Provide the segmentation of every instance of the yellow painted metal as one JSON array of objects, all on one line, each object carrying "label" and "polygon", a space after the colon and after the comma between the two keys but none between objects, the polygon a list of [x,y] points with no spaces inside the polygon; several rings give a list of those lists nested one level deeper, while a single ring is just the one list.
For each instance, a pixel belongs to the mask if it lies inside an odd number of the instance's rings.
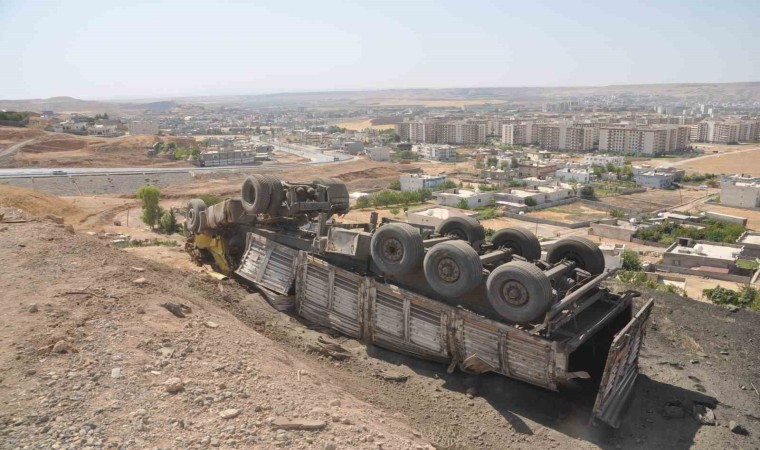
[{"label": "yellow painted metal", "polygon": [[224,242],[222,238],[217,236],[212,236],[206,233],[202,233],[195,236],[195,246],[200,249],[208,250],[212,255],[220,272],[226,275],[230,275],[231,271],[230,265],[227,260]]}]

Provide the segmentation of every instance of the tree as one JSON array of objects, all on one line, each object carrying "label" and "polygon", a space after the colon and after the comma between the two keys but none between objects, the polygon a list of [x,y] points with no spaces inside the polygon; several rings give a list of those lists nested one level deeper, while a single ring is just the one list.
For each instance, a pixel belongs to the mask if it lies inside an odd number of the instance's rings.
[{"label": "tree", "polygon": [[400,180],[394,180],[389,183],[389,189],[396,190],[401,190],[401,187]]},{"label": "tree", "polygon": [[518,161],[516,157],[512,157],[511,160],[511,167],[513,168],[517,168],[519,165]]},{"label": "tree", "polygon": [[625,249],[621,255],[622,259],[622,269],[629,271],[639,271],[643,270],[643,266],[640,260],[639,256],[637,252],[629,249]]},{"label": "tree", "polygon": [[492,167],[498,167],[498,159],[495,157],[489,157],[487,160],[487,164],[489,168]]},{"label": "tree", "polygon": [[594,197],[594,189],[591,185],[587,185],[582,187],[580,191],[581,197],[586,198],[590,198]]},{"label": "tree", "polygon": [[143,186],[138,190],[137,197],[141,200],[142,216],[141,215],[142,221],[152,229],[156,226],[161,216],[161,209],[159,205],[160,193],[158,188],[151,186]]},{"label": "tree", "polygon": [[525,205],[531,207],[535,206],[537,205],[537,201],[532,197],[526,197],[525,200]]}]

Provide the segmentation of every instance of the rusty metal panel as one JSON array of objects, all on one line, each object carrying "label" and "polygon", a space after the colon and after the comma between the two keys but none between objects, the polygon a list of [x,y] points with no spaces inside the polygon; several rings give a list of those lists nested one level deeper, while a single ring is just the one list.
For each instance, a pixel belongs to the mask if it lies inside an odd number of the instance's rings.
[{"label": "rusty metal panel", "polygon": [[553,374],[552,354],[553,348],[552,343],[523,332],[515,332],[510,330],[505,336],[503,349],[504,361],[503,365],[504,374],[527,382],[551,389],[556,390],[556,383]]},{"label": "rusty metal panel", "polygon": [[316,258],[308,258],[301,270],[301,274],[298,279],[296,292],[298,313],[307,319],[318,324],[334,328],[351,337],[360,338],[362,334],[362,327],[364,298],[363,291],[364,277],[342,270]]},{"label": "rusty metal panel", "polygon": [[247,280],[260,285],[282,295],[287,295],[290,291],[294,281],[300,253],[296,250],[274,242],[256,234],[249,233],[247,250],[236,273]]},{"label": "rusty metal panel", "polygon": [[594,417],[616,428],[620,426],[620,417],[633,389],[639,370],[638,359],[645,336],[654,302],[651,298],[622,330],[616,334],[609,351],[605,368],[593,411]]},{"label": "rusty metal panel", "polygon": [[447,331],[447,310],[454,310],[448,306],[394,286],[376,283],[373,290],[374,294],[368,299],[371,305],[370,324],[372,330],[372,341],[377,345],[397,351],[436,360],[448,360],[450,356],[446,335]]},{"label": "rusty metal panel", "polygon": [[478,316],[469,317],[466,314],[463,321],[463,330],[462,355],[464,359],[475,356],[496,371],[501,367],[501,362],[499,346],[500,344],[500,338],[503,332],[498,326],[494,326],[482,320],[478,320]]}]

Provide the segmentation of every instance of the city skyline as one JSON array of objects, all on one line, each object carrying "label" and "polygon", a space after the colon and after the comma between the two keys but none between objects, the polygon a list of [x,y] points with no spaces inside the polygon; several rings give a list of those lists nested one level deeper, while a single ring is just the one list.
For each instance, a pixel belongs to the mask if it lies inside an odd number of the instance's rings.
[{"label": "city skyline", "polygon": [[376,90],[418,88],[605,86],[612,85],[760,81],[760,64],[754,56],[760,49],[760,42],[753,38],[752,23],[758,23],[760,12],[751,2],[693,2],[686,9],[675,2],[626,5],[624,12],[603,2],[584,2],[583,6],[556,2],[508,5],[482,0],[461,4],[454,2],[413,2],[353,3],[334,1],[315,3],[298,1],[259,5],[231,1],[212,8],[198,2],[132,2],[128,5],[106,5],[94,2],[4,2],[0,7],[0,57],[7,69],[0,73],[0,99],[41,98],[67,96],[90,99],[148,98],[217,95]]}]

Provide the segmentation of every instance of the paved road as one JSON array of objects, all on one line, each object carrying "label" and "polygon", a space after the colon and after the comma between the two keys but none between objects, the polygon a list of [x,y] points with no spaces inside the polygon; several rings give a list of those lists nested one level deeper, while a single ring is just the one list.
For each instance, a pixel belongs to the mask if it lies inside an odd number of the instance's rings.
[{"label": "paved road", "polygon": [[[279,169],[331,163],[345,161],[353,159],[350,155],[343,154],[331,155],[326,155],[310,149],[274,144],[278,150],[294,154],[311,159],[309,163],[290,163],[247,166],[201,167],[174,167],[170,168],[144,167],[94,168],[32,168],[0,169],[0,178],[21,178],[63,176],[120,175],[133,174],[188,173],[199,172],[219,172],[244,170],[249,171]],[[35,139],[31,139],[17,144],[3,151],[0,156],[17,147],[14,151]]]}]

